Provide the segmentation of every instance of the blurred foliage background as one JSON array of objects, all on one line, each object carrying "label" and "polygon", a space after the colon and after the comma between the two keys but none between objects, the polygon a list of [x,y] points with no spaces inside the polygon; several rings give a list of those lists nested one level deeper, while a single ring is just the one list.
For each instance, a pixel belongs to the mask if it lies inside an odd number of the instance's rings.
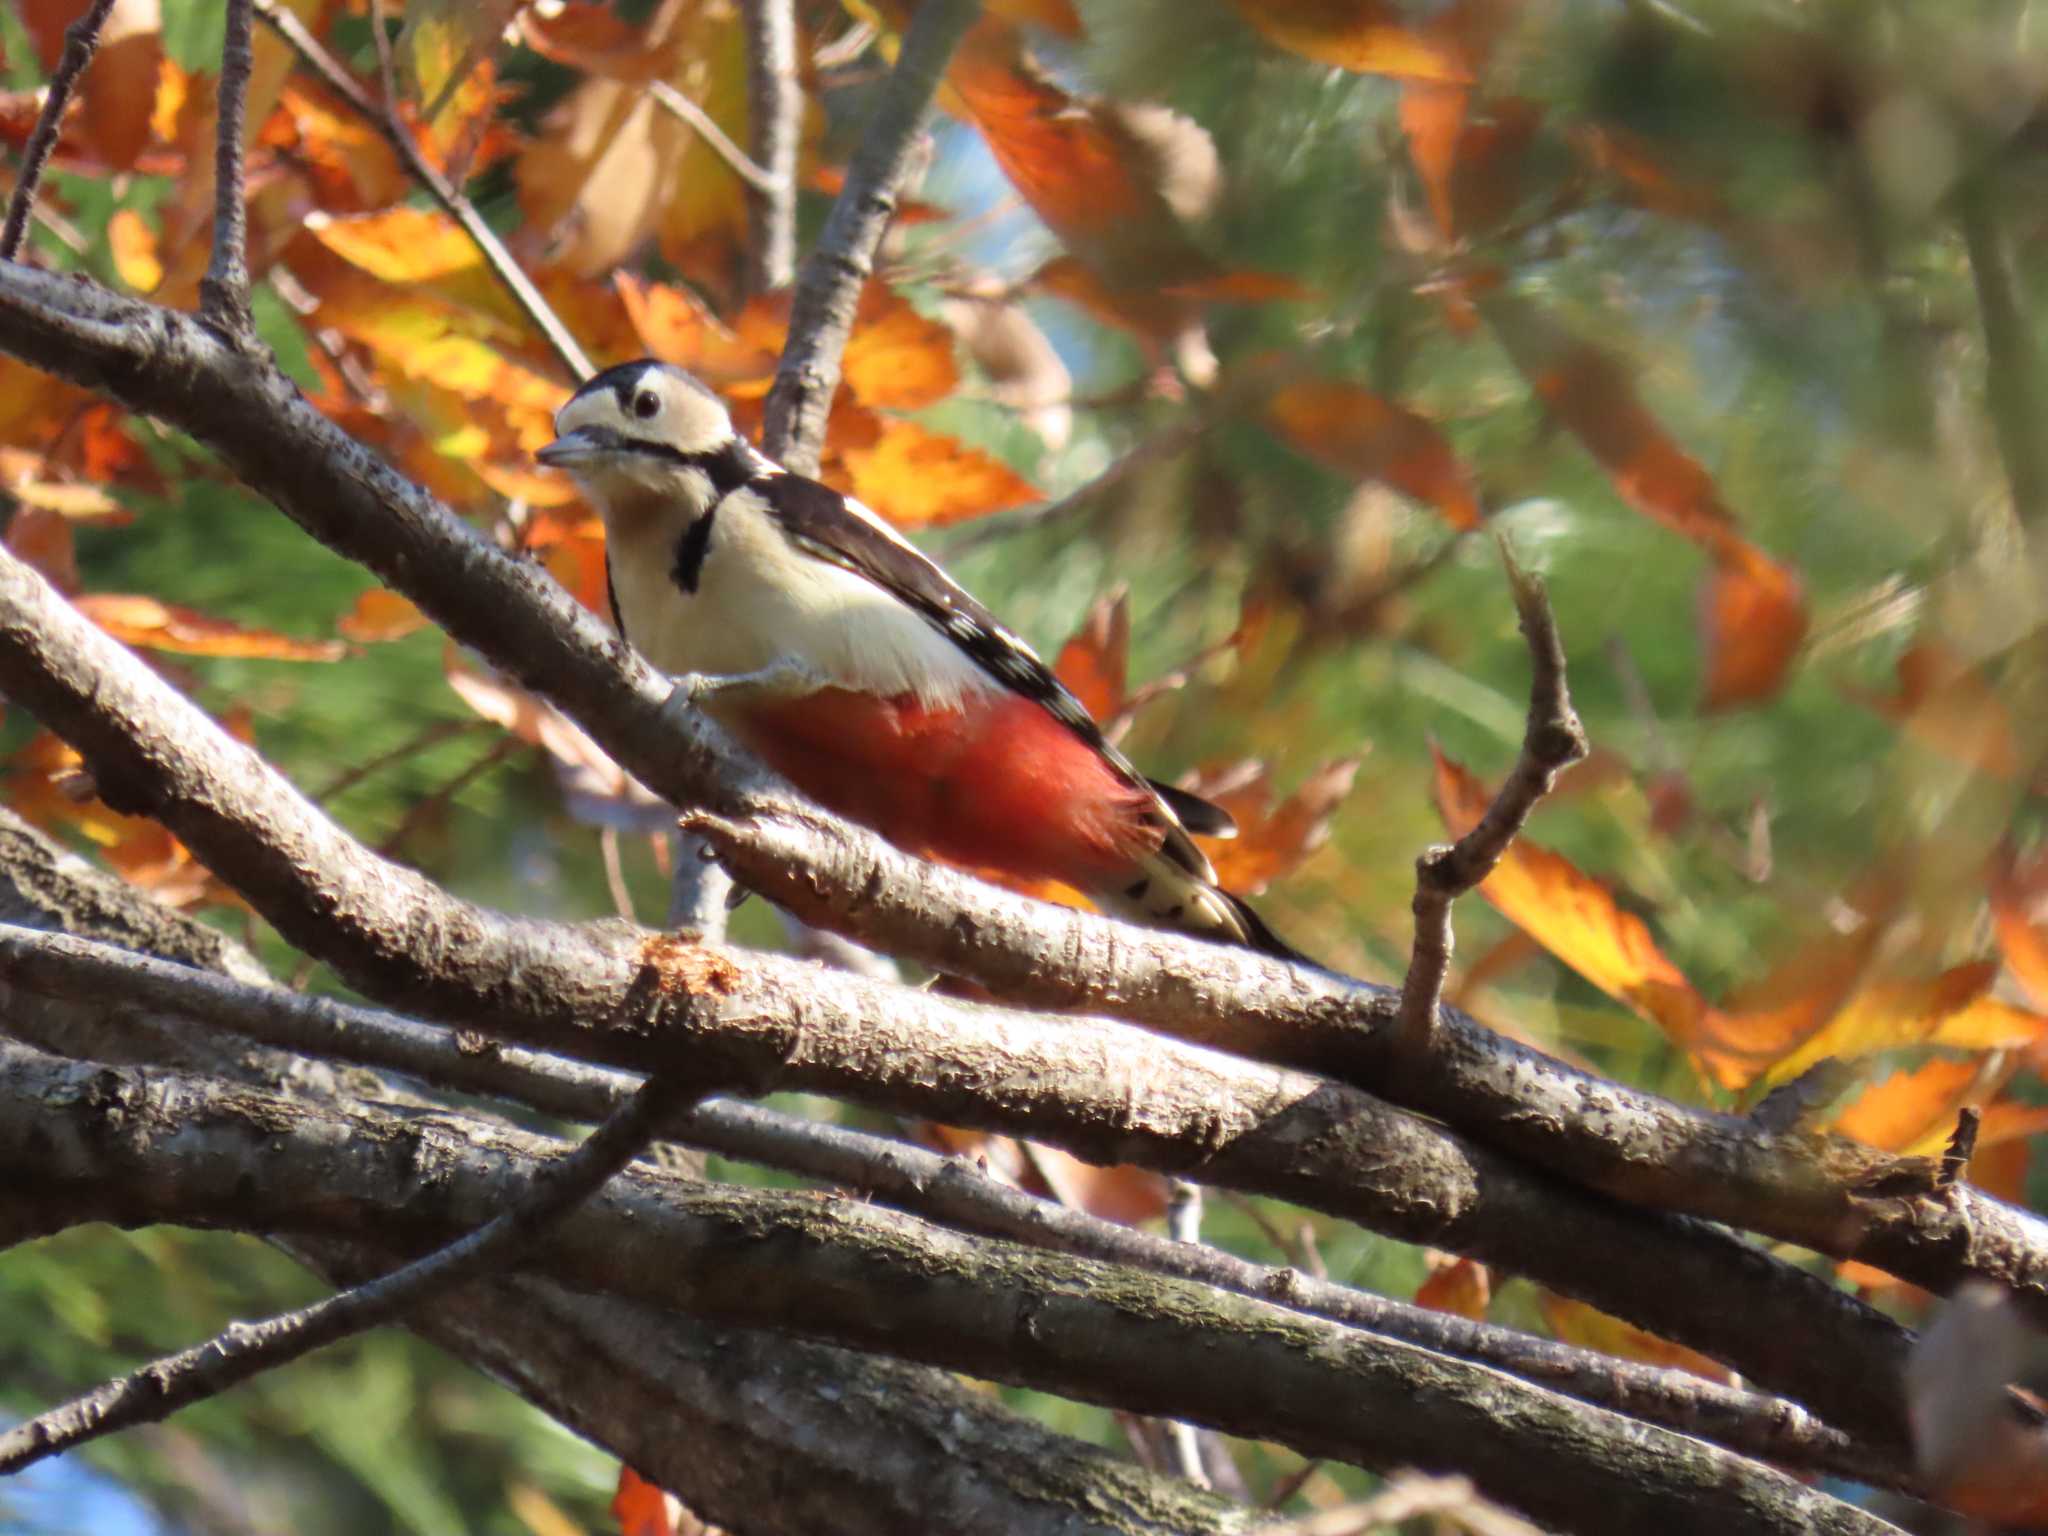
[{"label": "blurred foliage background", "polygon": [[[1347,972],[1396,981],[1405,963],[1412,858],[1456,819],[1457,769],[1497,777],[1520,743],[1528,666],[1488,529],[1548,582],[1596,754],[1536,816],[1522,861],[1460,911],[1455,1000],[1495,1028],[1684,1100],[1738,1105],[1817,1054],[1848,1061],[1839,1124],[1897,1148],[1937,1146],[1966,1102],[1987,1112],[1980,1181],[2029,1200],[2048,965],[2037,840],[2044,740],[2041,529],[2048,498],[2038,345],[2048,56],[2037,7],[2004,0],[1469,0],[1329,6],[1258,0],[1016,0],[991,7],[949,76],[917,199],[891,234],[823,471],[911,530],[1117,722],[1140,765],[1220,792],[1247,830],[1218,860],[1293,941]],[[566,919],[667,905],[662,823],[548,716],[233,484],[187,441],[0,363],[0,452],[10,543],[361,834],[476,900]],[[644,95],[661,78],[746,140],[741,21],[731,0],[387,5],[389,71],[365,0],[290,6],[372,97],[386,89],[601,364],[655,351],[700,370],[754,422],[783,325],[777,296],[745,290],[746,208],[731,168]],[[567,378],[385,147],[266,30],[252,115],[252,211],[263,332],[312,398],[430,487],[597,603],[603,577],[595,522],[529,460]],[[85,1456],[141,1501],[123,1514],[76,1479],[0,1494],[0,1529],[603,1531],[615,1467],[500,1391],[404,1336],[377,1334]],[[204,164],[221,17],[213,0],[122,0],[45,190],[36,259],[187,304],[206,251]],[[0,1259],[0,1406],[26,1413],[155,1352],[312,1294],[289,1260],[240,1238],[90,1229]],[[1658,1358],[1660,1346],[1496,1278],[1295,1211],[1214,1199],[1205,1237],[1366,1286]],[[160,834],[66,793],[66,755],[14,709],[0,733],[8,804],[250,941],[281,976],[329,987]],[[816,233],[903,20],[899,6],[805,0],[804,236]],[[1,132],[18,152],[76,0],[14,0],[0,12]],[[1081,1198],[1136,1220],[1158,1217],[1152,1181],[1075,1173]],[[1009,1393],[1071,1433],[1122,1444],[1109,1414]],[[1256,1497],[1283,1487],[1296,1459],[1236,1448]],[[1326,1468],[1293,1489],[1293,1508],[1339,1498],[1365,1480]],[[1853,1268],[1841,1280],[1910,1315],[1925,1299]],[[735,917],[742,942],[788,941],[758,902]]]}]

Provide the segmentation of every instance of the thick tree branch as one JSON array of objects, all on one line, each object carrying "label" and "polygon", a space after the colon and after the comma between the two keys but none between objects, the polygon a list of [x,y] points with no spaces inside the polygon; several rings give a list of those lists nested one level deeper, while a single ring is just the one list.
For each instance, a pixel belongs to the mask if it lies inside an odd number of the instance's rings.
[{"label": "thick tree branch", "polygon": [[515,1265],[520,1250],[578,1206],[644,1150],[666,1118],[701,1091],[674,1077],[654,1077],[645,1082],[578,1147],[534,1166],[526,1186],[502,1212],[439,1249],[391,1273],[363,1282],[308,1306],[252,1325],[237,1323],[203,1344],[164,1358],[0,1433],[0,1474],[11,1473],[93,1439],[169,1415],[352,1335],[398,1320],[410,1307],[488,1273]]},{"label": "thick tree branch", "polygon": [[218,79],[214,195],[215,212],[209,265],[199,284],[200,312],[233,343],[241,346],[254,333],[250,307],[250,272],[247,260],[247,223],[244,153],[246,104],[253,63],[251,0],[226,0],[224,46]]},{"label": "thick tree branch", "polygon": [[785,348],[765,406],[763,450],[798,473],[815,474],[832,401],[839,383],[842,356],[873,259],[896,208],[897,199],[940,78],[958,42],[980,13],[979,0],[921,0],[905,33],[897,62],[881,93],[816,248],[805,263],[796,288]]},{"label": "thick tree branch", "polygon": [[683,944],[608,924],[577,930],[505,917],[452,900],[419,875],[376,858],[323,818],[250,749],[231,739],[10,556],[0,553],[0,686],[79,746],[110,802],[159,817],[296,942],[378,998],[538,1046],[637,1070],[712,1070],[755,1091],[799,1086],[903,1113],[1050,1140],[1097,1162],[1133,1161],[1319,1207],[1402,1237],[1511,1267],[1721,1357],[1752,1378],[1800,1398],[1843,1427],[1896,1438],[1899,1330],[1822,1283],[1735,1240],[1683,1221],[1629,1211],[1547,1181],[1353,1089],[1087,1019],[1048,1018],[964,1004],[774,957]]},{"label": "thick tree branch", "polygon": [[[1680,1371],[1640,1365],[1445,1313],[1416,1308],[1186,1241],[1171,1241],[1038,1198],[987,1177],[966,1160],[942,1157],[911,1145],[738,1103],[715,1100],[667,1121],[662,1133],[692,1146],[850,1188],[940,1223],[1218,1286],[1499,1368],[1578,1398],[1786,1465],[1887,1484],[1905,1475],[1903,1441],[1880,1453],[1865,1451],[1794,1404],[1726,1388]],[[0,927],[0,985],[78,1003],[172,1014],[304,1055],[403,1072],[444,1089],[508,1098],[552,1115],[595,1122],[611,1113],[637,1086],[634,1077],[513,1046],[467,1049],[448,1031],[367,1009],[269,987],[248,986],[78,939]]]},{"label": "thick tree branch", "polygon": [[1488,876],[1561,772],[1586,755],[1589,743],[1568,696],[1565,651],[1542,586],[1519,567],[1504,537],[1497,542],[1532,662],[1531,699],[1518,761],[1481,820],[1452,845],[1432,847],[1417,859],[1413,950],[1397,1008],[1403,1053],[1424,1058],[1433,1049],[1443,986],[1452,955],[1451,905]]},{"label": "thick tree branch", "polygon": [[[1048,1430],[960,1385],[948,1374],[776,1336],[724,1332],[678,1315],[561,1291],[553,1282],[511,1278],[473,1283],[458,1300],[430,1302],[407,1323],[667,1487],[710,1518],[773,1536],[807,1536],[826,1525],[849,1536],[902,1536],[911,1531],[999,1530],[1025,1536],[1202,1536],[1242,1530],[1243,1511]],[[262,971],[209,929],[60,850],[0,810],[0,912],[261,980]],[[264,1053],[235,1036],[163,1015],[50,1002],[16,993],[0,1002],[3,1025],[60,1052],[148,1062],[174,1061],[318,1102],[361,1091],[386,1104],[403,1097],[387,1084],[358,1087],[352,1075],[309,1071],[303,1056]],[[340,1284],[392,1270],[403,1257],[330,1240],[285,1245]]]},{"label": "thick tree branch", "polygon": [[64,47],[23,154],[22,165],[0,231],[0,261],[14,261],[19,257],[42,177],[62,132],[62,121],[75,88],[97,49],[100,34],[115,0],[94,0],[66,30]]},{"label": "thick tree branch", "polygon": [[595,372],[584,351],[467,197],[431,164],[388,103],[382,107],[371,98],[296,15],[275,0],[251,0],[255,13],[291,47],[302,63],[390,143],[411,176],[460,227],[478,249],[493,274],[557,356],[573,380],[581,383]]},{"label": "thick tree branch", "polygon": [[[694,1184],[630,1168],[515,1261],[568,1284],[729,1322],[809,1334],[1137,1411],[1180,1414],[1213,1427],[1371,1466],[1440,1465],[1454,1445],[1460,1469],[1491,1495],[1565,1529],[1582,1532],[1886,1532],[1888,1525],[1775,1473],[1681,1436],[1639,1425],[1497,1374],[1270,1305],[1183,1282],[955,1234],[864,1203]],[[299,1236],[343,1236],[419,1247],[487,1218],[533,1178],[543,1141],[456,1117],[450,1122],[373,1110],[327,1111],[196,1078],[62,1061],[22,1047],[0,1047],[0,1165],[58,1220],[172,1221]]]}]

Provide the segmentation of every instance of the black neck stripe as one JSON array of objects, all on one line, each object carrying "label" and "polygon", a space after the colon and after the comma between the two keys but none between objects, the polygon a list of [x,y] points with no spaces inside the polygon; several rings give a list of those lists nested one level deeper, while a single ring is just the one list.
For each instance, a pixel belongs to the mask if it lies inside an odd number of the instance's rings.
[{"label": "black neck stripe", "polygon": [[686,453],[667,444],[647,439],[629,438],[622,445],[629,451],[661,459],[682,468],[698,470],[707,476],[716,495],[721,497],[757,478],[755,462],[745,443],[736,439],[708,452]]}]

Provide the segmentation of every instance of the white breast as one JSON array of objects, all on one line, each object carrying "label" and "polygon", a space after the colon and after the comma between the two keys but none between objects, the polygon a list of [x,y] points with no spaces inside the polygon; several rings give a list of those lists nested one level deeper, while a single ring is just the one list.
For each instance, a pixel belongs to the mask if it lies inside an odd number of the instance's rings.
[{"label": "white breast", "polygon": [[965,696],[996,687],[986,673],[913,610],[861,575],[803,552],[791,545],[757,497],[744,488],[720,500],[694,594],[675,582],[677,551],[686,522],[682,517],[644,518],[607,512],[614,589],[629,639],[653,663],[669,673],[745,674],[794,655],[837,686],[887,696],[914,693],[929,707],[957,707]]}]

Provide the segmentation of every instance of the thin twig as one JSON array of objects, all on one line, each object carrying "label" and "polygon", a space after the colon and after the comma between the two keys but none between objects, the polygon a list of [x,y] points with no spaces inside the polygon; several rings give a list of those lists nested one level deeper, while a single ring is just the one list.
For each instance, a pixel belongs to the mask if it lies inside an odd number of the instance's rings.
[{"label": "thin twig", "polygon": [[426,160],[412,136],[388,109],[378,106],[299,19],[274,0],[251,0],[255,13],[291,47],[305,65],[391,144],[412,176],[459,226],[477,247],[492,271],[577,383],[589,378],[595,370],[581,347],[473,205]]},{"label": "thin twig", "polygon": [[647,81],[646,89],[651,100],[695,131],[749,188],[765,195],[775,195],[787,186],[793,195],[793,183],[784,183],[747,154],[700,105],[664,80]]},{"label": "thin twig", "polygon": [[1485,880],[1560,773],[1588,753],[1587,738],[1569,699],[1564,648],[1540,581],[1520,569],[1505,538],[1497,541],[1532,662],[1531,698],[1522,748],[1516,764],[1481,820],[1453,844],[1433,847],[1418,858],[1414,901],[1415,938],[1398,1008],[1402,1050],[1412,1060],[1430,1048],[1453,947],[1450,912],[1453,901]]},{"label": "thin twig", "polygon": [[489,728],[491,723],[480,719],[444,719],[432,723],[410,737],[387,750],[340,772],[324,786],[312,792],[311,797],[315,802],[323,804],[345,793],[394,764],[453,738]]},{"label": "thin twig", "polygon": [[21,172],[8,207],[4,228],[0,230],[0,261],[14,261],[20,253],[39,184],[61,134],[61,122],[77,83],[95,53],[102,27],[113,6],[113,0],[94,0],[88,9],[66,29],[64,50],[47,89],[45,100],[24,152]]},{"label": "thin twig", "polygon": [[490,1222],[409,1265],[305,1307],[254,1325],[236,1323],[199,1346],[168,1356],[0,1434],[0,1473],[12,1473],[72,1447],[135,1424],[160,1421],[180,1408],[223,1391],[329,1344],[392,1320],[427,1298],[497,1268],[545,1228],[577,1207],[644,1149],[664,1121],[706,1088],[666,1076],[649,1080],[580,1145],[540,1169],[517,1204]]},{"label": "thin twig", "polygon": [[814,252],[806,262],[796,288],[786,344],[765,408],[763,447],[768,454],[800,473],[815,473],[831,403],[838,386],[843,352],[874,256],[889,223],[940,78],[958,42],[980,13],[979,0],[923,0],[905,33],[900,52]]},{"label": "thin twig", "polygon": [[616,826],[608,824],[600,828],[599,839],[603,870],[615,913],[627,922],[637,922],[637,915],[623,865],[619,831]]},{"label": "thin twig", "polygon": [[244,129],[249,82],[253,69],[251,0],[227,0],[221,68],[218,81],[214,196],[215,210],[209,266],[199,285],[200,313],[237,341],[253,334],[247,254],[246,189],[244,171]]},{"label": "thin twig", "polygon": [[516,736],[503,736],[452,777],[406,810],[398,825],[377,847],[378,853],[390,856],[403,846],[421,825],[444,809],[466,788],[492,769],[523,749],[527,745]]},{"label": "thin twig", "polygon": [[797,153],[803,100],[797,69],[797,36],[793,0],[744,0],[742,10],[747,37],[750,167],[761,173],[760,179],[741,173],[748,182],[750,223],[748,258],[749,287],[756,292],[787,288],[795,278]]}]

